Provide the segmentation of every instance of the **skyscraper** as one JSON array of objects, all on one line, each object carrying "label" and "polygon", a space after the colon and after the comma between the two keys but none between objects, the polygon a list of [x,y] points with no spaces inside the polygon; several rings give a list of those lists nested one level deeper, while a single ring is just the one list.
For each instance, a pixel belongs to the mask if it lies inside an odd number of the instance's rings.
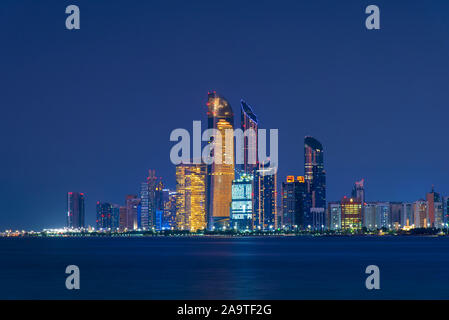
[{"label": "skyscraper", "polygon": [[283,217],[282,222],[283,225],[301,229],[303,226],[304,216],[304,212],[306,201],[306,186],[304,177],[302,176],[294,177],[296,176],[287,176],[287,181],[282,183],[281,193],[282,197],[282,213]]},{"label": "skyscraper", "polygon": [[[242,172],[246,174],[253,175],[255,169],[258,165],[258,135],[258,121],[257,117],[254,113],[250,105],[248,105],[242,98],[241,103],[241,128],[243,132],[250,129],[254,130],[255,135],[254,137],[254,141],[250,141],[249,137],[247,136],[244,137],[243,150],[244,161],[243,165],[239,166]],[[252,153],[256,163],[250,163],[252,158],[250,156]]]},{"label": "skyscraper", "polygon": [[206,165],[202,164],[180,164],[176,166],[176,219],[177,229],[194,231],[206,229],[207,224],[206,215]]},{"label": "skyscraper", "polygon": [[76,229],[85,227],[85,206],[84,202],[85,198],[83,193],[73,192],[68,192],[67,209],[67,227]]},{"label": "skyscraper", "polygon": [[237,230],[243,231],[248,230],[248,231],[252,230],[252,196],[253,176],[248,174],[243,173],[239,178],[233,181],[232,190],[231,218],[231,227]]},{"label": "skyscraper", "polygon": [[324,212],[326,205],[326,176],[324,168],[324,151],[321,143],[313,137],[305,137],[304,143],[305,149],[305,159],[304,163],[305,173],[305,179],[308,197],[309,198],[308,202],[310,205],[310,209],[306,208],[304,224],[313,226],[315,221],[314,214],[319,214],[321,210],[309,210],[313,208],[322,208],[322,212]]},{"label": "skyscraper", "polygon": [[96,208],[96,228],[99,229],[106,229],[110,228],[112,215],[112,208],[110,204],[109,203],[101,202],[97,201]]},{"label": "skyscraper", "polygon": [[141,221],[140,225],[142,229],[146,230],[158,227],[156,221],[157,216],[157,212],[163,212],[163,205],[161,201],[163,186],[161,178],[156,177],[155,170],[149,170],[148,176],[146,179],[146,181],[141,183],[140,193],[139,196],[141,200]]},{"label": "skyscraper", "polygon": [[[234,128],[234,117],[232,109],[228,102],[214,91],[208,94],[208,100],[207,104],[208,110],[207,114],[208,118],[208,128],[217,130],[220,134],[221,138],[221,163],[213,163],[208,165],[207,172],[207,207],[208,227],[209,229],[229,227],[230,209],[232,198],[232,182],[234,179],[234,145],[233,134],[231,139],[226,139],[226,131]],[[216,143],[216,136],[214,136],[209,143]],[[213,155],[217,161],[218,157],[215,152]]]},{"label": "skyscraper", "polygon": [[110,229],[114,231],[119,227],[119,206],[111,203],[97,201],[96,208],[96,228],[100,230],[103,229]]},{"label": "skyscraper", "polygon": [[264,166],[259,163],[259,168],[254,169],[254,173],[253,188],[254,192],[253,219],[253,229],[264,230],[273,229],[278,227],[277,202],[277,174],[275,169],[268,166],[269,165]]},{"label": "skyscraper", "polygon": [[176,198],[177,194],[175,191],[171,191],[171,190],[166,189],[163,191],[164,197],[164,209],[162,223],[162,229],[165,230],[175,229],[177,227],[176,224]]}]

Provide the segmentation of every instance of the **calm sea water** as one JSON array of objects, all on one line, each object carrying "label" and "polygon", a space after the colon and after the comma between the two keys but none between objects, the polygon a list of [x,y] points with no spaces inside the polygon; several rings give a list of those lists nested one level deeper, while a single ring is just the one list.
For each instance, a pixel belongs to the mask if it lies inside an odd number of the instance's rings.
[{"label": "calm sea water", "polygon": [[[0,239],[0,299],[449,299],[449,238],[415,237],[311,237],[229,238],[181,238],[48,238]],[[379,265],[381,273],[381,291],[368,291],[365,287],[365,267],[371,264]],[[65,290],[65,267],[71,264],[79,265],[81,277],[81,290]]]}]

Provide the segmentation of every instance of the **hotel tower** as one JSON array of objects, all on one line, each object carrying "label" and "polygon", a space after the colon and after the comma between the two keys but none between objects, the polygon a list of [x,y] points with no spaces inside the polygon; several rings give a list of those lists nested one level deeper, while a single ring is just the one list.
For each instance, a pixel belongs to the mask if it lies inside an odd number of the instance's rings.
[{"label": "hotel tower", "polygon": [[[206,201],[207,205],[208,229],[220,229],[229,227],[230,219],[230,207],[232,199],[232,182],[234,179],[234,144],[233,133],[231,133],[232,139],[226,139],[226,130],[234,129],[234,117],[232,109],[228,101],[213,91],[208,94],[207,110],[208,122],[208,128],[217,130],[220,134],[221,144],[215,145],[221,149],[221,163],[216,163],[218,158],[217,154],[213,154],[215,161],[207,167],[207,197]],[[209,143],[217,143],[217,134],[210,139]],[[227,153],[227,149],[232,151]]]}]

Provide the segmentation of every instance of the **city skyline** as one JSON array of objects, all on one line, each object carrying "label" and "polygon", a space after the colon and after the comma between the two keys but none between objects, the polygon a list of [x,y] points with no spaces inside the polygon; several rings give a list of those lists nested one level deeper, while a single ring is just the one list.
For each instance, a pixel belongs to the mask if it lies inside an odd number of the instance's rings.
[{"label": "city skyline", "polygon": [[[216,138],[220,139],[220,152],[212,164],[200,163],[181,163],[176,166],[176,188],[173,192],[175,205],[174,212],[171,204],[168,211],[166,203],[173,203],[169,196],[172,190],[164,189],[163,179],[156,176],[156,171],[150,169],[145,182],[141,183],[140,195],[127,195],[125,207],[98,201],[96,209],[96,228],[115,231],[149,230],[158,231],[164,230],[212,231],[233,228],[238,231],[267,230],[359,230],[363,228],[370,230],[380,229],[443,228],[449,221],[449,199],[434,191],[434,184],[430,193],[426,194],[425,200],[420,199],[412,203],[388,201],[380,202],[367,202],[365,195],[365,178],[355,182],[349,197],[345,195],[340,201],[326,201],[326,172],[324,164],[324,148],[321,142],[310,136],[304,137],[304,167],[303,176],[287,176],[286,181],[281,183],[281,194],[278,193],[278,167],[274,170],[255,159],[251,160],[252,166],[248,166],[250,150],[258,156],[258,142],[257,138],[258,120],[253,110],[242,98],[240,124],[242,130],[252,129],[256,135],[252,138],[244,138],[242,145],[236,142],[235,147],[244,149],[243,164],[234,166],[234,141],[225,139],[224,130],[239,127],[234,122],[234,114],[229,102],[215,91],[209,91],[207,103],[208,128],[217,130],[218,137],[213,135],[207,143],[213,145]],[[67,227],[75,229],[85,228],[84,193],[69,192],[67,207]],[[233,153],[227,153],[228,143]]]},{"label": "city skyline", "polygon": [[[78,3],[82,9],[82,28],[74,32],[65,29],[64,22],[66,16],[57,2],[14,1],[6,0],[7,14],[0,19],[0,33],[5,40],[2,53],[2,107],[1,145],[5,155],[0,159],[1,201],[0,229],[37,229],[65,225],[66,191],[77,191],[86,193],[86,223],[94,226],[96,201],[102,200],[122,204],[124,195],[135,192],[149,168],[158,170],[158,176],[168,179],[174,175],[169,159],[169,133],[176,128],[191,128],[191,120],[205,120],[204,94],[212,88],[224,94],[236,111],[242,98],[255,109],[261,128],[279,128],[279,181],[303,167],[303,136],[315,136],[326,148],[326,180],[328,200],[340,200],[355,181],[365,177],[368,200],[413,202],[434,186],[445,195],[449,192],[448,150],[445,146],[448,111],[449,45],[447,39],[449,3],[445,1],[409,1],[406,9],[399,3],[384,1],[378,3],[382,10],[382,29],[377,31],[366,31],[364,6],[350,1],[342,3],[327,1],[310,2],[286,1],[252,4],[232,0],[222,4],[209,1],[165,3],[117,2],[109,6],[82,0]],[[231,23],[211,23],[211,16],[220,21]]]}]

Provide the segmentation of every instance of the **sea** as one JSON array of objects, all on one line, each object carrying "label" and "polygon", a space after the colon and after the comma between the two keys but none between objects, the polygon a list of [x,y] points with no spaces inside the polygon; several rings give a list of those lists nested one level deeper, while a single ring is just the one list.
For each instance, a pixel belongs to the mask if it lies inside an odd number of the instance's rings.
[{"label": "sea", "polygon": [[[449,299],[449,237],[399,236],[320,236],[212,237],[204,236],[174,237],[146,237],[0,238],[0,299],[176,299],[232,299],[236,300],[255,299],[425,299]],[[77,265],[80,272],[80,290],[67,290],[65,283],[68,276],[65,271],[68,265]],[[367,278],[366,267],[375,264],[379,269],[380,289],[367,290],[365,283]]]}]

